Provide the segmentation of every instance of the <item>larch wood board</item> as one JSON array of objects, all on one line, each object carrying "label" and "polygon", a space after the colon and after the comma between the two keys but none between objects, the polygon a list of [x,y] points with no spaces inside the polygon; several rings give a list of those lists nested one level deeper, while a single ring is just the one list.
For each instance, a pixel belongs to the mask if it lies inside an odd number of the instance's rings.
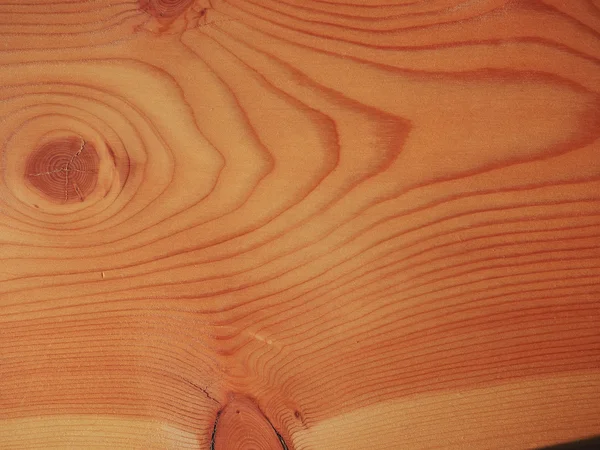
[{"label": "larch wood board", "polygon": [[130,449],[524,449],[600,434],[600,0],[0,0],[0,449],[105,448]]}]

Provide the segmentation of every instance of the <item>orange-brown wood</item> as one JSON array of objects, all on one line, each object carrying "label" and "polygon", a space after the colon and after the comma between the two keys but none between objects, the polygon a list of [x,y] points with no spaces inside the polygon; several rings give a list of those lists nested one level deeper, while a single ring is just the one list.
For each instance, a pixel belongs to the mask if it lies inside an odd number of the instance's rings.
[{"label": "orange-brown wood", "polygon": [[263,414],[252,399],[231,396],[223,410],[218,413],[215,424],[211,446],[217,449],[223,448],[230,449],[247,449],[254,448],[280,450],[288,447],[282,437]]},{"label": "orange-brown wood", "polygon": [[86,1],[0,0],[0,449],[96,448],[229,449],[532,448],[600,433],[600,2],[596,0],[96,0]]}]

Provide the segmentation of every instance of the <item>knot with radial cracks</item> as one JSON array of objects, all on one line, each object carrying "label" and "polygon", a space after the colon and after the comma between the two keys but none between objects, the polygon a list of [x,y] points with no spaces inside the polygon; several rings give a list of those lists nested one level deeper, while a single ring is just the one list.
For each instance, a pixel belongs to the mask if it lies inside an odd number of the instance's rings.
[{"label": "knot with radial cracks", "polygon": [[56,138],[43,144],[31,153],[25,164],[25,175],[33,187],[46,198],[58,203],[82,202],[95,189],[98,179],[99,158],[93,143],[84,141],[81,137],[71,136]]}]

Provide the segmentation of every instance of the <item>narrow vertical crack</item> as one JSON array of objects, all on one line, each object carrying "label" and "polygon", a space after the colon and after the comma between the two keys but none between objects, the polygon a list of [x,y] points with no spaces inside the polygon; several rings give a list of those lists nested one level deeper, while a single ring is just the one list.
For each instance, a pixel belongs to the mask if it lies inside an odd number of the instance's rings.
[{"label": "narrow vertical crack", "polygon": [[79,187],[76,182],[73,182],[73,187],[76,193],[79,197],[81,201],[84,201],[84,197]]},{"label": "narrow vertical crack", "polygon": [[[72,170],[70,166],[77,157],[81,154],[85,147],[86,142],[82,137],[82,142],[80,147],[78,151],[74,154],[66,165],[64,169],[65,173],[65,202],[67,202],[69,198],[68,194],[69,182],[69,172]],[[73,181],[73,187],[80,199],[80,201],[84,201],[84,197],[79,188],[77,184]]]},{"label": "narrow vertical crack", "polygon": [[68,169],[68,165],[69,164],[65,165],[64,169],[63,169],[65,173],[65,203],[68,202],[68,178],[69,180],[68,174],[69,170]]},{"label": "narrow vertical crack", "polygon": [[283,437],[270,421],[265,415],[265,418],[269,424],[272,428],[276,435],[281,445],[283,450],[289,450],[289,449]]},{"label": "narrow vertical crack", "polygon": [[212,433],[211,440],[210,450],[215,450],[215,443],[217,428],[220,416],[222,412],[222,410],[221,410],[217,412],[217,413],[214,424]]},{"label": "narrow vertical crack", "polygon": [[84,149],[86,144],[85,140],[82,137],[82,142],[81,146],[77,152],[72,156],[68,164],[68,166],[70,166],[75,158],[79,156]]}]

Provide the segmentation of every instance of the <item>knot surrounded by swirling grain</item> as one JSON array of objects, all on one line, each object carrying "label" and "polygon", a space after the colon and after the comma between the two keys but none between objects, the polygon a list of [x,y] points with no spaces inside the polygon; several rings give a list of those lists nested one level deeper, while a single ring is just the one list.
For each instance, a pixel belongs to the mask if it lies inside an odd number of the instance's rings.
[{"label": "knot surrounded by swirling grain", "polygon": [[96,186],[98,179],[99,157],[93,144],[75,136],[56,138],[39,146],[30,154],[25,165],[25,175],[36,190],[50,200],[62,203],[82,201],[93,191]]},{"label": "knot surrounded by swirling grain", "polygon": [[158,19],[171,19],[177,17],[187,10],[194,1],[195,0],[139,0],[140,8]]}]

